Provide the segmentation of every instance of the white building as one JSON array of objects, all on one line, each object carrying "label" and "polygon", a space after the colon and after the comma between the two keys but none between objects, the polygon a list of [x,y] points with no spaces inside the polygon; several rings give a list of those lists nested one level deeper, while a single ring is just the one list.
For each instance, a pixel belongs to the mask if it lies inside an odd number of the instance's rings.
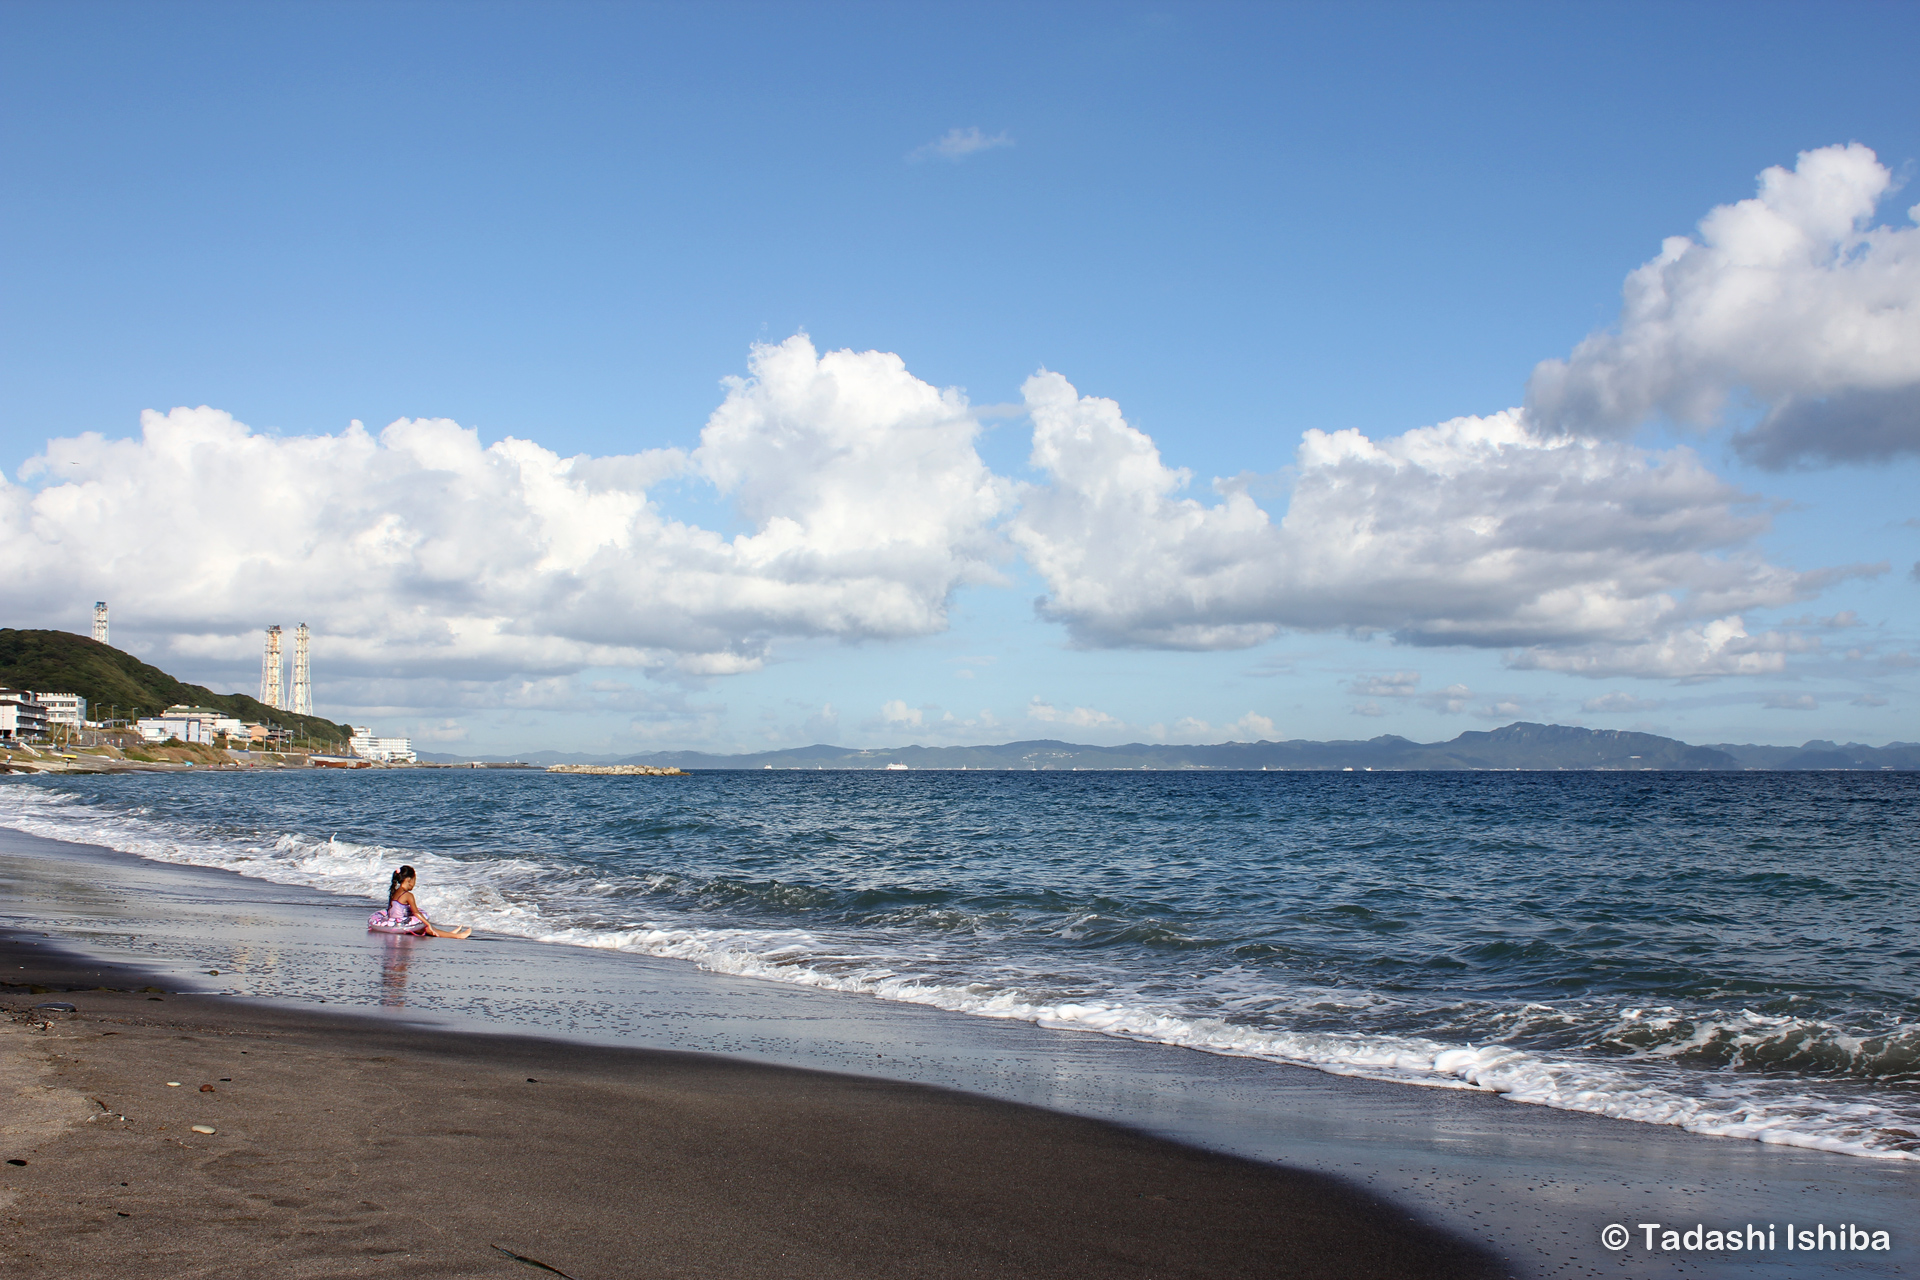
[{"label": "white building", "polygon": [[200,720],[192,718],[162,716],[139,719],[135,725],[145,741],[152,743],[163,743],[174,738],[185,744],[198,744],[213,745],[214,734]]},{"label": "white building", "polygon": [[78,728],[86,722],[87,700],[75,694],[39,692],[30,695],[46,708],[49,725]]},{"label": "white building", "polygon": [[177,738],[181,743],[213,745],[218,736],[227,735],[232,741],[249,736],[247,727],[238,719],[212,708],[177,706],[170,708],[160,716],[141,719],[136,725],[146,741],[158,743]]},{"label": "white building", "polygon": [[47,734],[48,721],[46,708],[27,690],[0,689],[0,739],[15,741],[43,739]]},{"label": "white building", "polygon": [[417,758],[409,737],[376,737],[366,726],[354,726],[354,734],[350,742],[350,751],[356,756],[367,759],[374,759],[389,763],[417,763]]}]

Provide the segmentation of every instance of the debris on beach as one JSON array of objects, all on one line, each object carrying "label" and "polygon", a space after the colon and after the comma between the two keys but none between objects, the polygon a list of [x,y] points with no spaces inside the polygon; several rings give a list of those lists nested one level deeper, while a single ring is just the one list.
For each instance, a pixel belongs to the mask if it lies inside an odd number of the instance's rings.
[{"label": "debris on beach", "polygon": [[552,1266],[536,1259],[514,1252],[496,1244],[492,1246],[499,1252],[511,1259],[529,1266],[561,1276],[566,1280],[573,1280],[567,1274]]}]

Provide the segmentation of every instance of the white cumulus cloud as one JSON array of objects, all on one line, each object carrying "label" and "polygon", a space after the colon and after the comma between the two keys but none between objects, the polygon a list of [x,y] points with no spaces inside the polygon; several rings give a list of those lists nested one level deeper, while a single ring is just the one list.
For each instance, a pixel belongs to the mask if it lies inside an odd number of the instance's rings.
[{"label": "white cumulus cloud", "polygon": [[1455,683],[1445,688],[1422,696],[1419,702],[1430,709],[1443,714],[1461,714],[1465,709],[1474,692],[1465,684]]},{"label": "white cumulus cloud", "polygon": [[1079,706],[1060,709],[1036,695],[1031,699],[1026,711],[1027,718],[1040,722],[1055,723],[1073,727],[1099,729],[1124,727],[1124,722],[1116,717],[1091,707]]},{"label": "white cumulus cloud", "polygon": [[[137,439],[59,438],[0,489],[0,545],[14,618],[74,617],[77,601],[112,600],[118,632],[165,638],[166,656],[242,670],[265,623],[311,623],[329,675],[437,680],[507,701],[511,680],[555,680],[595,666],[709,677],[756,669],[783,637],[883,641],[941,632],[956,588],[1001,581],[997,566],[1016,550],[1046,585],[1037,609],[1081,646],[1213,650],[1252,646],[1286,629],[1381,634],[1408,645],[1498,648],[1511,666],[1589,676],[1694,679],[1779,673],[1791,655],[1819,649],[1795,624],[1749,631],[1746,619],[1884,565],[1806,570],[1772,562],[1758,549],[1771,509],[1714,474],[1692,450],[1639,448],[1627,437],[1652,414],[1705,426],[1755,405],[1740,445],[1764,464],[1885,457],[1920,445],[1920,228],[1871,225],[1892,176],[1858,145],[1804,152],[1794,170],[1768,169],[1755,198],[1719,208],[1628,278],[1620,326],[1535,369],[1527,406],[1373,438],[1351,429],[1304,432],[1278,500],[1256,498],[1252,480],[1216,481],[1208,497],[1107,399],[1083,395],[1061,374],[1041,370],[1021,388],[1033,429],[1030,484],[994,474],[975,450],[982,411],[912,375],[897,354],[817,350],[804,334],[755,348],[692,448],[566,458],[528,439],[482,445],[477,431],[437,418],[297,438],[257,432],[212,407],[145,414]],[[1422,695],[1413,671],[1361,678],[1350,687],[1361,715],[1406,698],[1457,714],[1473,695],[1463,685]],[[671,516],[655,495],[663,484],[705,485],[736,507],[743,531],[729,536]],[[1106,712],[1034,701],[1026,716],[1082,728],[1124,728]],[[955,129],[922,152],[956,159],[1012,139]]]},{"label": "white cumulus cloud", "polygon": [[1510,660],[1517,667],[1601,677],[1631,676],[1666,677],[1689,680],[1719,676],[1768,674],[1784,670],[1788,654],[1818,651],[1819,641],[1794,632],[1769,631],[1750,636],[1740,616],[1728,616],[1700,626],[1676,630],[1642,643],[1601,643],[1557,649],[1537,648],[1513,655]]},{"label": "white cumulus cloud", "polygon": [[1245,734],[1255,739],[1264,740],[1272,738],[1275,733],[1275,722],[1269,717],[1250,711],[1228,726],[1229,730],[1236,733]]},{"label": "white cumulus cloud", "polygon": [[[915,379],[895,354],[816,351],[804,335],[752,350],[748,377],[731,379],[695,450],[567,458],[525,439],[482,445],[476,432],[446,420],[399,420],[375,435],[356,423],[336,435],[285,438],[257,432],[210,407],[144,414],[139,438],[113,441],[92,433],[54,441],[22,470],[23,485],[0,482],[0,543],[14,616],[61,611],[77,596],[111,599],[119,626],[171,637],[172,652],[209,659],[253,652],[261,625],[309,621],[333,670],[485,678],[613,665],[719,675],[755,668],[779,636],[886,639],[941,631],[956,586],[993,579],[1000,545],[991,527],[1014,493],[974,452],[977,426],[962,395]],[[730,538],[667,516],[647,491],[674,476],[706,481],[733,498],[751,530]]]},{"label": "white cumulus cloud", "polygon": [[1614,691],[1606,694],[1584,700],[1581,704],[1582,711],[1600,713],[1624,713],[1657,710],[1665,705],[1664,700],[1643,698],[1621,691]]},{"label": "white cumulus cloud", "polygon": [[1038,607],[1084,646],[1218,649],[1252,645],[1284,628],[1386,631],[1405,642],[1509,648],[1518,664],[1614,675],[1639,654],[1650,672],[1685,675],[1772,669],[1734,661],[1719,620],[1751,608],[1790,603],[1832,582],[1833,572],[1807,574],[1769,563],[1751,546],[1769,516],[1684,449],[1653,453],[1622,442],[1530,433],[1518,411],[1462,418],[1377,441],[1352,430],[1306,432],[1296,456],[1290,502],[1276,519],[1240,483],[1218,483],[1215,503],[1181,495],[1189,474],[1166,465],[1152,439],[1126,422],[1114,401],[1080,394],[1063,376],[1042,371],[1022,388],[1034,423],[1032,464],[1047,480],[1027,490],[1007,532],[1050,589]]},{"label": "white cumulus cloud", "polygon": [[880,720],[889,727],[918,728],[924,725],[924,714],[919,708],[911,707],[903,700],[896,699],[884,703],[880,710]]},{"label": "white cumulus cloud", "polygon": [[[1700,222],[1698,238],[1671,236],[1658,255],[1627,277],[1618,327],[1584,340],[1566,360],[1546,360],[1533,372],[1528,408],[1543,430],[1620,435],[1657,413],[1696,427],[1712,426],[1744,403],[1757,400],[1765,415],[1735,441],[1754,460],[1774,468],[1798,461],[1864,460],[1920,451],[1920,227],[1873,226],[1871,219],[1894,179],[1869,148],[1854,143],[1803,152],[1793,170],[1767,168],[1754,198],[1716,208]],[[1907,218],[1920,222],[1920,205]]]}]

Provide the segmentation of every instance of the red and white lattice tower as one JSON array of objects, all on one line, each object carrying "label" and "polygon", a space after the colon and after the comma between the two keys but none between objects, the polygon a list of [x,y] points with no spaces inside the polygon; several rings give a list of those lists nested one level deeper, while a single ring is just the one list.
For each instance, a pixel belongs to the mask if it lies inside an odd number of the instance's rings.
[{"label": "red and white lattice tower", "polygon": [[307,624],[303,623],[296,628],[294,643],[292,693],[292,712],[297,715],[313,715],[311,680],[309,661],[309,643],[310,633]]},{"label": "red and white lattice tower", "polygon": [[262,674],[260,701],[268,707],[284,710],[282,689],[284,665],[282,646],[282,628],[278,624],[267,628]]}]

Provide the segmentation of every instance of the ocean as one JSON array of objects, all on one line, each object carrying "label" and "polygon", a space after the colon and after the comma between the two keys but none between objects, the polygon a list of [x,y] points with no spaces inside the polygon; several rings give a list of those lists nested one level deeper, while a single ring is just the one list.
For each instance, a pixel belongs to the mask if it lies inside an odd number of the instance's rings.
[{"label": "ocean", "polygon": [[663,956],[729,974],[1414,1085],[1492,1091],[1520,1102],[1867,1157],[1920,1159],[1920,952],[1911,917],[1920,896],[1920,774],[1471,773],[707,772],[681,778],[603,777],[495,770],[18,777],[0,785],[0,826],[325,891],[369,910],[383,902],[388,870],[404,861],[420,870],[419,899],[433,918],[547,943]]}]

